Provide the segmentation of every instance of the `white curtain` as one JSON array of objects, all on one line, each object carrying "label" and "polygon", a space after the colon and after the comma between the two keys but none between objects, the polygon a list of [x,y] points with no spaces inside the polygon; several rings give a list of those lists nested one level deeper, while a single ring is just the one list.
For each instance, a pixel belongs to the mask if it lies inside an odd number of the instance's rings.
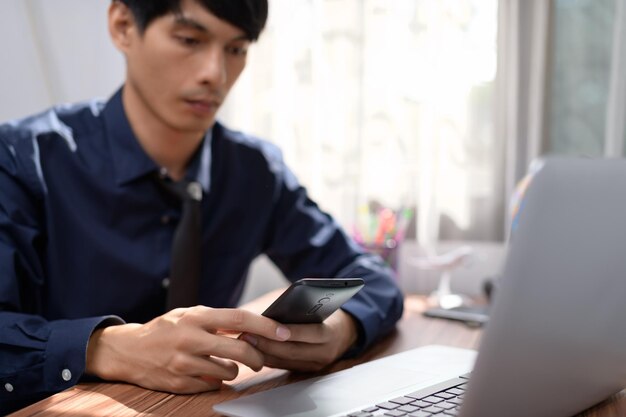
[{"label": "white curtain", "polygon": [[[499,13],[498,74],[497,100],[499,105],[495,108],[496,131],[504,150],[504,157],[501,161],[503,176],[502,188],[505,201],[510,201],[517,183],[525,174],[531,161],[540,155],[544,133],[543,128],[545,112],[547,57],[550,1],[542,0],[500,0]],[[506,214],[504,221],[508,232],[511,218]]]},{"label": "white curtain", "polygon": [[362,206],[374,201],[390,208],[411,207],[417,209],[417,227],[409,232],[425,246],[431,246],[441,239],[499,240],[503,237],[502,148],[493,132],[494,91],[496,68],[497,0],[271,0],[268,28],[252,51],[244,78],[231,95],[222,113],[223,119],[230,125],[254,132],[279,144],[288,162],[316,200],[349,228],[358,223]]}]

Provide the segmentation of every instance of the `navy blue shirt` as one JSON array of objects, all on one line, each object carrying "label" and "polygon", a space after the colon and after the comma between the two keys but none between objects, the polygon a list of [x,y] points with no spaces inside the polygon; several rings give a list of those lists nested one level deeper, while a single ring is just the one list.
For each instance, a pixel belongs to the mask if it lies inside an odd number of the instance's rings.
[{"label": "navy blue shirt", "polygon": [[[86,344],[95,327],[127,322],[145,322],[165,312],[165,299],[173,234],[181,212],[181,203],[161,189],[154,178],[160,169],[142,149],[132,131],[124,111],[120,90],[106,103],[97,101],[69,106],[59,106],[32,117],[0,126],[0,413],[70,387],[84,375]],[[362,333],[355,354],[369,346],[376,338],[392,329],[402,312],[402,296],[389,270],[378,257],[363,253],[330,216],[319,209],[286,166],[277,147],[265,141],[230,130],[216,122],[190,162],[186,175],[203,185],[202,268],[199,303],[217,308],[237,306],[251,260],[265,252],[291,282],[303,277],[361,277],[367,282],[363,290],[342,307],[358,321]]]}]

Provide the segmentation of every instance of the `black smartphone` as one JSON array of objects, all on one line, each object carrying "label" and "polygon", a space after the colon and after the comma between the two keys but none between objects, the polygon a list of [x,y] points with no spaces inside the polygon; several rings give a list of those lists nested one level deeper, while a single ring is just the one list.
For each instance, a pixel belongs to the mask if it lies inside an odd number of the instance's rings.
[{"label": "black smartphone", "polygon": [[307,323],[321,323],[336,310],[361,289],[364,285],[364,281],[359,278],[332,278],[328,279],[314,278],[304,278],[293,283],[261,314],[284,324]]}]

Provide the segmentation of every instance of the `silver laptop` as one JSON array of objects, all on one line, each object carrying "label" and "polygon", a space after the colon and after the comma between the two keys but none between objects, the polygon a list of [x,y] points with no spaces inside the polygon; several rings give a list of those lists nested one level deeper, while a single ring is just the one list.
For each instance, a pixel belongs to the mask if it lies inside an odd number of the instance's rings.
[{"label": "silver laptop", "polygon": [[524,199],[516,228],[512,234],[506,266],[496,292],[491,314],[477,357],[474,351],[441,346],[427,346],[387,357],[319,378],[302,381],[215,405],[214,410],[227,416],[242,417],[376,416],[380,415],[488,417],[548,417],[571,416],[590,407],[626,386],[626,160],[547,159],[536,175]]}]

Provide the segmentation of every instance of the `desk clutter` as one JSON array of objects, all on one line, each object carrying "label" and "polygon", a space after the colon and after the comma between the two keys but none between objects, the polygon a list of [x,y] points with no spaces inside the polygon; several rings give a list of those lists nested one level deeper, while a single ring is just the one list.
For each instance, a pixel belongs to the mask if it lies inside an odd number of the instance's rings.
[{"label": "desk clutter", "polygon": [[358,244],[367,251],[378,255],[395,271],[397,271],[398,262],[397,255],[399,246],[404,239],[409,225],[413,216],[413,210],[409,208],[401,208],[396,210],[373,203],[372,204],[360,206],[357,215],[357,220],[353,228],[353,237]]}]

